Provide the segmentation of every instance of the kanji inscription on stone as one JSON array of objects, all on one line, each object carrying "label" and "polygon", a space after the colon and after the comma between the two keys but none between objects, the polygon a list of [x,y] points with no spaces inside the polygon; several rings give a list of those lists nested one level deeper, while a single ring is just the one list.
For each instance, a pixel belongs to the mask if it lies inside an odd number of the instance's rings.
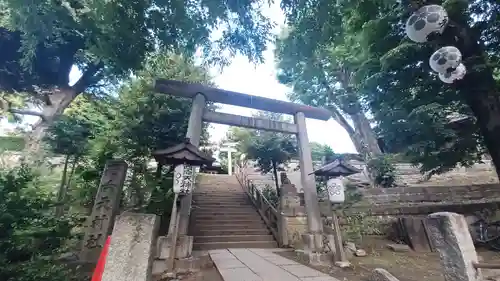
[{"label": "kanji inscription on stone", "polygon": [[175,167],[174,174],[174,184],[173,189],[175,193],[184,194],[188,194],[192,191],[194,184],[195,174],[195,170],[193,166],[183,164]]},{"label": "kanji inscription on stone", "polygon": [[96,195],[91,215],[87,218],[85,235],[82,249],[80,255],[80,260],[88,262],[96,262],[100,254],[104,242],[107,236],[112,232],[112,228],[114,224],[114,220],[118,210],[123,186],[128,168],[126,162],[119,160],[108,161],[102,175],[99,188]]}]

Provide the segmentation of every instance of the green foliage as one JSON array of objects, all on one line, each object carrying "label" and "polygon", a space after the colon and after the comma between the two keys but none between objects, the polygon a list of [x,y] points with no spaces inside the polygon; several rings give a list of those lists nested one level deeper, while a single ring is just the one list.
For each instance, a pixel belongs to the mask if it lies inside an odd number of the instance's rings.
[{"label": "green foliage", "polygon": [[311,142],[310,145],[312,159],[313,161],[317,161],[319,162],[323,160],[323,157],[325,157],[327,162],[331,161],[337,156],[336,154],[331,147],[327,145],[323,145],[315,142]]},{"label": "green foliage", "polygon": [[[266,131],[240,129],[246,133],[243,134],[231,136],[232,141],[238,142],[240,148],[239,150],[247,154],[247,158],[257,160],[259,168],[263,173],[267,173],[271,171],[279,165],[287,162],[298,153],[297,148],[296,141],[291,134],[278,133]],[[284,121],[284,117],[280,114],[268,113],[260,113],[255,116],[276,121]],[[246,138],[241,139],[242,135]]]},{"label": "green foliage", "polygon": [[396,176],[396,169],[389,157],[385,156],[378,156],[380,157],[375,157],[371,159],[367,162],[367,167],[369,172],[374,180],[374,183],[379,186],[386,188],[393,187],[395,186]]},{"label": "green foliage", "polygon": [[272,206],[276,208],[278,206],[279,202],[279,197],[277,192],[275,188],[274,188],[268,184],[266,184],[264,188],[261,191],[263,195],[269,202]]},{"label": "green foliage", "polygon": [[74,225],[72,221],[68,218],[57,219],[50,215],[50,209],[53,205],[49,194],[39,188],[36,176],[25,164],[14,169],[6,171],[0,171],[0,227],[1,231],[0,236],[0,280],[11,281],[57,281],[76,280],[76,276],[68,266],[55,261],[58,254],[64,249],[64,245],[71,236],[71,231]]},{"label": "green foliage", "polygon": [[[121,153],[129,159],[143,158],[150,155],[152,151],[169,147],[177,144],[184,139],[187,128],[187,123],[191,106],[191,101],[163,94],[155,93],[151,90],[151,86],[157,77],[168,79],[210,84],[210,77],[206,69],[195,65],[192,59],[170,53],[152,54],[145,63],[143,69],[137,72],[137,77],[131,79],[121,87],[116,105],[119,116],[114,122],[116,132],[114,136],[120,147]],[[207,138],[205,133],[203,141]]]},{"label": "green foliage", "polygon": [[45,141],[49,146],[52,152],[59,155],[76,156],[83,155],[88,147],[88,142],[92,134],[91,129],[91,124],[89,124],[88,120],[85,120],[85,116],[65,115],[50,127],[46,136]]},{"label": "green foliage", "polygon": [[354,241],[358,243],[362,241],[363,236],[370,235],[382,235],[387,234],[387,229],[388,227],[386,222],[384,222],[379,218],[362,214],[355,214],[357,215],[346,216],[346,224],[342,228],[342,234],[345,241]]},{"label": "green foliage", "polygon": [[24,147],[24,139],[23,137],[15,136],[0,136],[0,151],[22,151]]}]

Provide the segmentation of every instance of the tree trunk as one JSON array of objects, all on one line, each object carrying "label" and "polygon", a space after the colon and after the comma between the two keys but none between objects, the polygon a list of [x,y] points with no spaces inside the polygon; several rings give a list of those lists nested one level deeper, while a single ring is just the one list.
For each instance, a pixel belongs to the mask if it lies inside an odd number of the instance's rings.
[{"label": "tree trunk", "polygon": [[355,131],[359,136],[362,141],[363,139],[363,146],[364,144],[366,149],[365,154],[367,154],[365,158],[370,158],[382,154],[382,152],[379,146],[377,139],[368,119],[364,113],[361,112],[356,114],[350,115],[354,125]]},{"label": "tree trunk", "polygon": [[138,178],[142,170],[142,165],[139,163],[135,163],[133,167],[133,172],[131,180],[130,189],[131,187],[131,195],[130,199],[132,207],[137,208],[142,207],[144,200],[143,195],[141,191],[140,183]]},{"label": "tree trunk", "polygon": [[64,111],[78,95],[79,93],[71,88],[62,88],[60,89],[56,89],[49,97],[51,105],[45,105],[42,110],[42,119],[35,124],[32,131],[27,135],[26,139],[26,143],[25,147],[28,154],[37,154],[41,147],[41,143],[45,134],[47,129],[62,115]]},{"label": "tree trunk", "polygon": [[487,71],[482,71],[480,72],[475,72],[467,73],[463,80],[458,82],[458,87],[463,86],[462,92],[465,100],[473,112],[477,119],[477,124],[482,134],[484,141],[495,167],[498,178],[500,175],[500,147],[499,143],[500,139],[500,93],[496,88],[496,83],[491,72]]},{"label": "tree trunk", "polygon": [[63,202],[65,199],[66,195],[66,191],[67,185],[66,186],[67,178],[67,172],[69,161],[70,156],[66,154],[64,165],[63,172],[57,196],[57,204],[55,214],[56,217],[60,217],[63,215],[64,211],[64,206]]},{"label": "tree trunk", "polygon": [[74,175],[75,170],[80,158],[80,156],[75,156],[74,159],[67,182],[68,189],[72,181],[72,179]]},{"label": "tree trunk", "polygon": [[373,130],[370,125],[369,121],[366,117],[362,112],[356,114],[350,115],[354,125],[354,129],[337,108],[334,106],[329,108],[335,121],[344,128],[349,135],[358,153],[362,154],[365,159],[367,159],[368,154],[379,155],[382,153],[377,141],[377,139]]},{"label": "tree trunk", "polygon": [[278,177],[277,166],[275,162],[273,160],[272,162],[273,172],[276,188],[278,199],[280,196],[280,189]]}]

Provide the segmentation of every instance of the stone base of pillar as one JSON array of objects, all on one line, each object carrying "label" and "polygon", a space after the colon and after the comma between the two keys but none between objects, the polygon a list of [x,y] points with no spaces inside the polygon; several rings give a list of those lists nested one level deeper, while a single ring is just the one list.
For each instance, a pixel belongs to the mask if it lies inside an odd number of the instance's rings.
[{"label": "stone base of pillar", "polygon": [[331,266],[333,262],[333,255],[330,251],[330,253],[325,253],[313,252],[305,250],[295,250],[295,252],[300,261],[315,266]]},{"label": "stone base of pillar", "polygon": [[302,235],[303,246],[303,250],[296,250],[297,254],[301,260],[310,264],[313,265],[330,266],[334,264],[342,268],[350,266],[350,263],[342,257],[337,257],[335,252],[334,241],[334,235],[330,234],[320,233],[308,233]]},{"label": "stone base of pillar", "polygon": [[[182,236],[177,239],[176,254],[176,258],[179,259],[191,257],[192,253],[193,241],[193,236]],[[169,236],[158,236],[156,255],[155,257],[158,259],[164,260],[168,259],[170,255],[172,245],[171,240],[173,239]]]},{"label": "stone base of pillar", "polygon": [[177,241],[176,254],[176,258],[183,259],[181,258],[186,258],[190,257],[192,253],[193,243],[193,236],[184,235],[184,236],[179,237]]}]

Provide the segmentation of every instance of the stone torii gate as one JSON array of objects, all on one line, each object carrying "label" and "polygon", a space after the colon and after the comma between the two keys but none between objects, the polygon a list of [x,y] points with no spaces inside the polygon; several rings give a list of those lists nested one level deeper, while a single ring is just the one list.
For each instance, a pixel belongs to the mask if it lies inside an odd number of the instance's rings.
[{"label": "stone torii gate", "polygon": [[[331,118],[331,114],[328,110],[319,108],[282,101],[214,88],[199,84],[161,79],[155,81],[154,90],[161,93],[192,99],[192,107],[189,119],[186,137],[190,139],[194,146],[199,147],[203,121],[227,125],[286,133],[295,134],[298,140],[301,174],[301,183],[303,188],[307,217],[308,233],[304,236],[305,244],[314,252],[318,253],[323,251],[323,225],[321,219],[310,148],[306,125],[306,118],[310,118],[325,121]],[[294,116],[294,123],[281,122],[205,110],[207,101],[243,107],[272,112],[286,114]],[[182,198],[181,205],[179,227],[179,243],[185,243],[182,241],[192,241],[192,239],[182,239],[183,236],[187,236],[188,223],[191,206],[191,195]]]}]

